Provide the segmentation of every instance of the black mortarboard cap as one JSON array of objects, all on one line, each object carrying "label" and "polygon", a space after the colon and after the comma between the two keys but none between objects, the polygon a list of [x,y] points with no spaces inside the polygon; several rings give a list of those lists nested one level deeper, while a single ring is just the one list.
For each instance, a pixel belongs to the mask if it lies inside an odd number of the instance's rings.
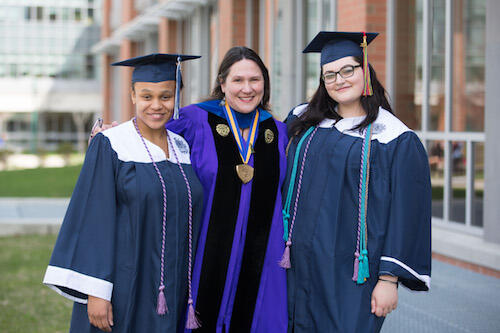
[{"label": "black mortarboard cap", "polygon": [[155,53],[151,54],[132,58],[110,64],[113,66],[124,66],[135,67],[132,76],[132,82],[160,82],[173,80],[176,81],[176,92],[174,114],[174,119],[178,118],[180,86],[182,81],[180,69],[180,62],[200,58],[201,56],[177,54],[169,54]]},{"label": "black mortarboard cap", "polygon": [[132,76],[132,82],[159,82],[172,80],[176,80],[176,70],[178,61],[182,62],[182,61],[200,58],[199,56],[176,54],[167,54],[156,53],[137,57],[113,63],[112,66],[124,66],[135,67]]},{"label": "black mortarboard cap", "polygon": [[321,59],[320,63],[322,67],[325,64],[347,56],[363,57],[363,48],[362,46],[364,34],[366,35],[366,43],[369,44],[379,33],[347,32],[342,32],[320,31],[306,47],[303,51],[303,53],[310,53],[314,52],[321,53]]}]

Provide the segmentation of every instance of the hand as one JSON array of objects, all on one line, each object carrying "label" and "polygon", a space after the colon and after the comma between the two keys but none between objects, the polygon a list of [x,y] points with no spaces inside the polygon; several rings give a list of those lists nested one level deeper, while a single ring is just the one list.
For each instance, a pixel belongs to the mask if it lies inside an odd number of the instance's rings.
[{"label": "hand", "polygon": [[111,326],[114,326],[113,319],[112,307],[111,302],[106,300],[96,297],[89,295],[88,298],[87,310],[90,323],[101,330],[107,332],[112,332]]},{"label": "hand", "polygon": [[114,127],[118,125],[118,122],[114,121],[110,124],[103,124],[101,118],[99,118],[94,124],[93,126],[89,137],[88,143],[89,145],[92,139],[92,138],[100,132],[107,129]]},{"label": "hand", "polygon": [[[397,307],[398,297],[397,284],[391,282],[379,280],[376,285],[372,293],[371,302],[371,313],[373,313],[379,317],[384,316],[384,317]],[[397,282],[397,278],[389,275],[384,275],[379,278],[386,280]]]}]

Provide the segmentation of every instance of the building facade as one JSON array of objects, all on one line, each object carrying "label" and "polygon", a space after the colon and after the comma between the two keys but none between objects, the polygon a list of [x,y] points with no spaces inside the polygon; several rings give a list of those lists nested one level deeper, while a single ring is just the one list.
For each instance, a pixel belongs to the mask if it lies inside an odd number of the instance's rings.
[{"label": "building facade", "polygon": [[270,70],[272,83],[271,103],[276,117],[282,120],[292,107],[307,100],[317,87],[320,73],[319,55],[300,53],[308,41],[320,30],[359,31],[377,31],[381,35],[369,46],[369,59],[390,95],[395,114],[418,134],[428,151],[433,189],[433,249],[439,254],[500,271],[500,244],[500,207],[496,202],[500,197],[500,178],[494,174],[500,159],[500,151],[496,146],[497,130],[492,127],[500,121],[500,115],[496,110],[500,97],[496,90],[496,78],[500,77],[498,39],[500,7],[495,0],[246,0],[123,0],[103,0],[101,41],[92,49],[100,55],[102,66],[103,114],[106,121],[130,119],[133,111],[129,95],[131,69],[112,68],[108,65],[114,61],[153,52],[178,52],[203,55],[203,59],[184,65],[185,85],[182,104],[195,102],[208,95],[214,84],[218,62],[232,45],[247,45],[259,53]]},{"label": "building facade", "polygon": [[95,114],[100,110],[100,87],[97,76],[100,72],[96,67],[95,56],[90,52],[91,46],[98,42],[100,37],[100,0],[26,0],[22,1],[0,0],[0,101],[0,133],[7,149],[17,151],[54,150],[62,142],[70,142],[81,150],[85,150],[85,139]]}]

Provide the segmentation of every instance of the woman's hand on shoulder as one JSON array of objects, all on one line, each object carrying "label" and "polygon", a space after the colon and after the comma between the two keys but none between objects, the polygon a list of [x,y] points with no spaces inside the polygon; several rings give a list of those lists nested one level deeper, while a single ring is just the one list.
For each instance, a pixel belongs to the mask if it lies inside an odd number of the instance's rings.
[{"label": "woman's hand on shoulder", "polygon": [[118,125],[118,121],[114,121],[110,124],[106,124],[102,123],[102,119],[99,118],[95,123],[92,128],[88,141],[88,143],[89,145],[91,141],[94,136],[98,134],[98,133],[110,128],[114,127]]},{"label": "woman's hand on shoulder", "polygon": [[392,311],[397,308],[398,297],[397,282],[397,278],[389,275],[381,275],[372,293],[371,300],[371,313],[373,313],[379,317],[383,316],[384,317]]},{"label": "woman's hand on shoulder", "polygon": [[101,298],[96,297],[89,295],[88,298],[87,308],[88,316],[90,323],[101,330],[107,332],[111,332],[113,328],[110,328],[114,325],[113,320],[112,306],[111,302]]}]

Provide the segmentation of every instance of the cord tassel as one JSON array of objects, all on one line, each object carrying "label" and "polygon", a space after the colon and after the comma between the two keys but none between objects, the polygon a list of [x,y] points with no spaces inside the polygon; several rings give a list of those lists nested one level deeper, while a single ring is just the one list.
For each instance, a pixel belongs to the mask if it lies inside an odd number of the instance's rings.
[{"label": "cord tassel", "polygon": [[358,277],[359,267],[359,253],[357,252],[355,252],[354,267],[353,271],[353,275],[352,279],[353,281],[357,281]]},{"label": "cord tassel", "polygon": [[201,325],[197,317],[196,318],[196,313],[193,304],[193,300],[190,298],[188,301],[189,307],[188,311],[188,315],[186,323],[186,329],[196,329],[201,327]]},{"label": "cord tassel", "polygon": [[283,268],[287,269],[291,268],[290,253],[290,251],[291,241],[287,241],[286,244],[286,245],[281,261],[279,262],[279,266]]},{"label": "cord tassel", "polygon": [[159,292],[157,306],[157,312],[159,315],[163,315],[169,312],[168,311],[164,290],[165,287],[163,285],[159,287]]},{"label": "cord tassel", "polygon": [[359,259],[359,269],[357,283],[359,284],[363,284],[369,276],[369,265],[368,261],[367,250],[362,250]]}]

